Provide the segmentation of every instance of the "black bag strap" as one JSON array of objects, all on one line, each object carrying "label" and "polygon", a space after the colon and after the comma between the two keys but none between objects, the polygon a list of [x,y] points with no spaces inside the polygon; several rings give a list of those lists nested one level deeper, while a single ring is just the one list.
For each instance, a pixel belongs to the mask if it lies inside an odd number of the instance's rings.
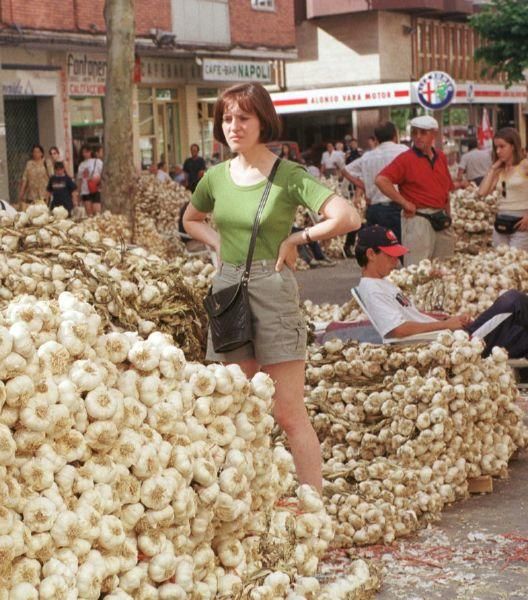
[{"label": "black bag strap", "polygon": [[281,159],[277,158],[272,168],[256,214],[251,237],[244,273],[242,278],[242,282],[245,286],[249,280],[251,265],[255,247],[258,230],[263,211],[269,195],[272,186],[273,180],[280,164]]}]

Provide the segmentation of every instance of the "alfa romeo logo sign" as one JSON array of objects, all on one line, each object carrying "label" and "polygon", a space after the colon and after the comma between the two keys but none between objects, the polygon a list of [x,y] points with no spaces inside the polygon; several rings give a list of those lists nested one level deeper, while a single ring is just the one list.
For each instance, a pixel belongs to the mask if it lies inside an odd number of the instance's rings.
[{"label": "alfa romeo logo sign", "polygon": [[454,99],[456,92],[456,86],[455,82],[449,74],[441,71],[431,71],[422,76],[417,85],[417,94],[419,103],[426,109],[435,110],[445,109]]}]

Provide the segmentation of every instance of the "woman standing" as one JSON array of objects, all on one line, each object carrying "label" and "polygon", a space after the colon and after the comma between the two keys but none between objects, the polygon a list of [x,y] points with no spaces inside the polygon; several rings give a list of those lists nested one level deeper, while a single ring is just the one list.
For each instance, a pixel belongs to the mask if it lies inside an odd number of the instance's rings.
[{"label": "woman standing", "polygon": [[[299,482],[312,484],[320,491],[322,486],[320,445],[304,405],[304,379],[306,344],[306,328],[299,306],[298,287],[293,273],[298,245],[343,234],[360,226],[360,219],[355,209],[307,173],[303,167],[290,161],[281,161],[272,185],[259,228],[248,287],[255,340],[231,352],[223,354],[215,353],[209,337],[207,359],[240,365],[249,378],[259,370],[269,374],[275,383],[274,416],[287,435],[296,466]],[[184,229],[194,238],[213,247],[222,261],[213,283],[213,294],[239,282],[242,275],[256,212],[270,173],[277,158],[264,144],[279,138],[280,122],[268,93],[260,84],[242,84],[227,89],[216,102],[214,117],[214,137],[229,148],[237,157],[210,168],[200,182],[184,215]],[[303,231],[289,234],[299,203],[320,214],[326,219]],[[204,221],[212,211],[218,232]]]},{"label": "woman standing", "polygon": [[528,160],[522,158],[522,148],[520,136],[514,128],[503,128],[497,132],[493,141],[492,166],[479,187],[479,196],[486,196],[496,189],[498,193],[497,207],[498,211],[493,233],[493,246],[504,244],[514,247],[520,248],[528,251]]},{"label": "woman standing", "polygon": [[46,161],[43,147],[38,144],[34,144],[31,150],[31,158],[26,164],[21,183],[19,195],[19,202],[21,210],[25,209],[27,205],[39,200],[45,200],[47,197],[47,187],[49,178],[53,173],[52,167]]}]

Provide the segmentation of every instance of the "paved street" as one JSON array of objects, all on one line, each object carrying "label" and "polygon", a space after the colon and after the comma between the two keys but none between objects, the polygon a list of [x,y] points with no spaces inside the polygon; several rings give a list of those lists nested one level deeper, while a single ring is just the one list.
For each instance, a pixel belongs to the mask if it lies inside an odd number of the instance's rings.
[{"label": "paved street", "polygon": [[[382,589],[377,597],[382,600],[471,600],[528,599],[528,456],[528,452],[523,452],[510,463],[509,480],[494,480],[494,493],[473,496],[448,508],[438,523],[407,538],[400,540],[384,552],[385,572]],[[334,268],[319,268],[297,273],[302,299],[308,298],[317,303],[329,302],[342,304],[350,298],[349,288],[359,279],[359,268],[354,260],[341,260]],[[515,553],[525,558],[515,561],[509,561]],[[427,561],[427,565],[421,564],[417,558]]]},{"label": "paved street", "polygon": [[299,285],[301,300],[309,299],[320,304],[325,302],[342,304],[350,299],[350,288],[359,281],[360,274],[360,270],[355,259],[345,259],[337,261],[335,267],[321,267],[297,272],[296,275]]}]

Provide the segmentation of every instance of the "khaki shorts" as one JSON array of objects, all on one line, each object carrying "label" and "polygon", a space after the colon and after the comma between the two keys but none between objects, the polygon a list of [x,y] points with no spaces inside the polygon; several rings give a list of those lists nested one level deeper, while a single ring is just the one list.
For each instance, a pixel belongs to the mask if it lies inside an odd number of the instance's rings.
[{"label": "khaki shorts", "polygon": [[[410,265],[419,263],[422,259],[443,258],[448,258],[453,256],[455,242],[452,227],[441,231],[435,231],[430,223],[426,218],[419,216],[415,216],[411,218],[407,218],[402,215],[401,219],[402,237],[402,244],[407,247],[410,251],[403,256],[405,268]],[[420,212],[429,213],[438,212],[438,209],[433,209],[419,208]]]},{"label": "khaki shorts", "polygon": [[[306,325],[299,306],[299,295],[297,282],[293,273],[287,266],[280,272],[275,272],[275,261],[253,261],[248,288],[253,325],[254,340],[233,351],[226,353],[216,353],[213,349],[210,332],[208,336],[206,359],[215,362],[236,363],[254,358],[258,365],[262,366],[296,360],[305,360],[306,353],[307,333]],[[213,279],[212,286],[213,293],[240,282],[244,267],[223,263]]]}]

